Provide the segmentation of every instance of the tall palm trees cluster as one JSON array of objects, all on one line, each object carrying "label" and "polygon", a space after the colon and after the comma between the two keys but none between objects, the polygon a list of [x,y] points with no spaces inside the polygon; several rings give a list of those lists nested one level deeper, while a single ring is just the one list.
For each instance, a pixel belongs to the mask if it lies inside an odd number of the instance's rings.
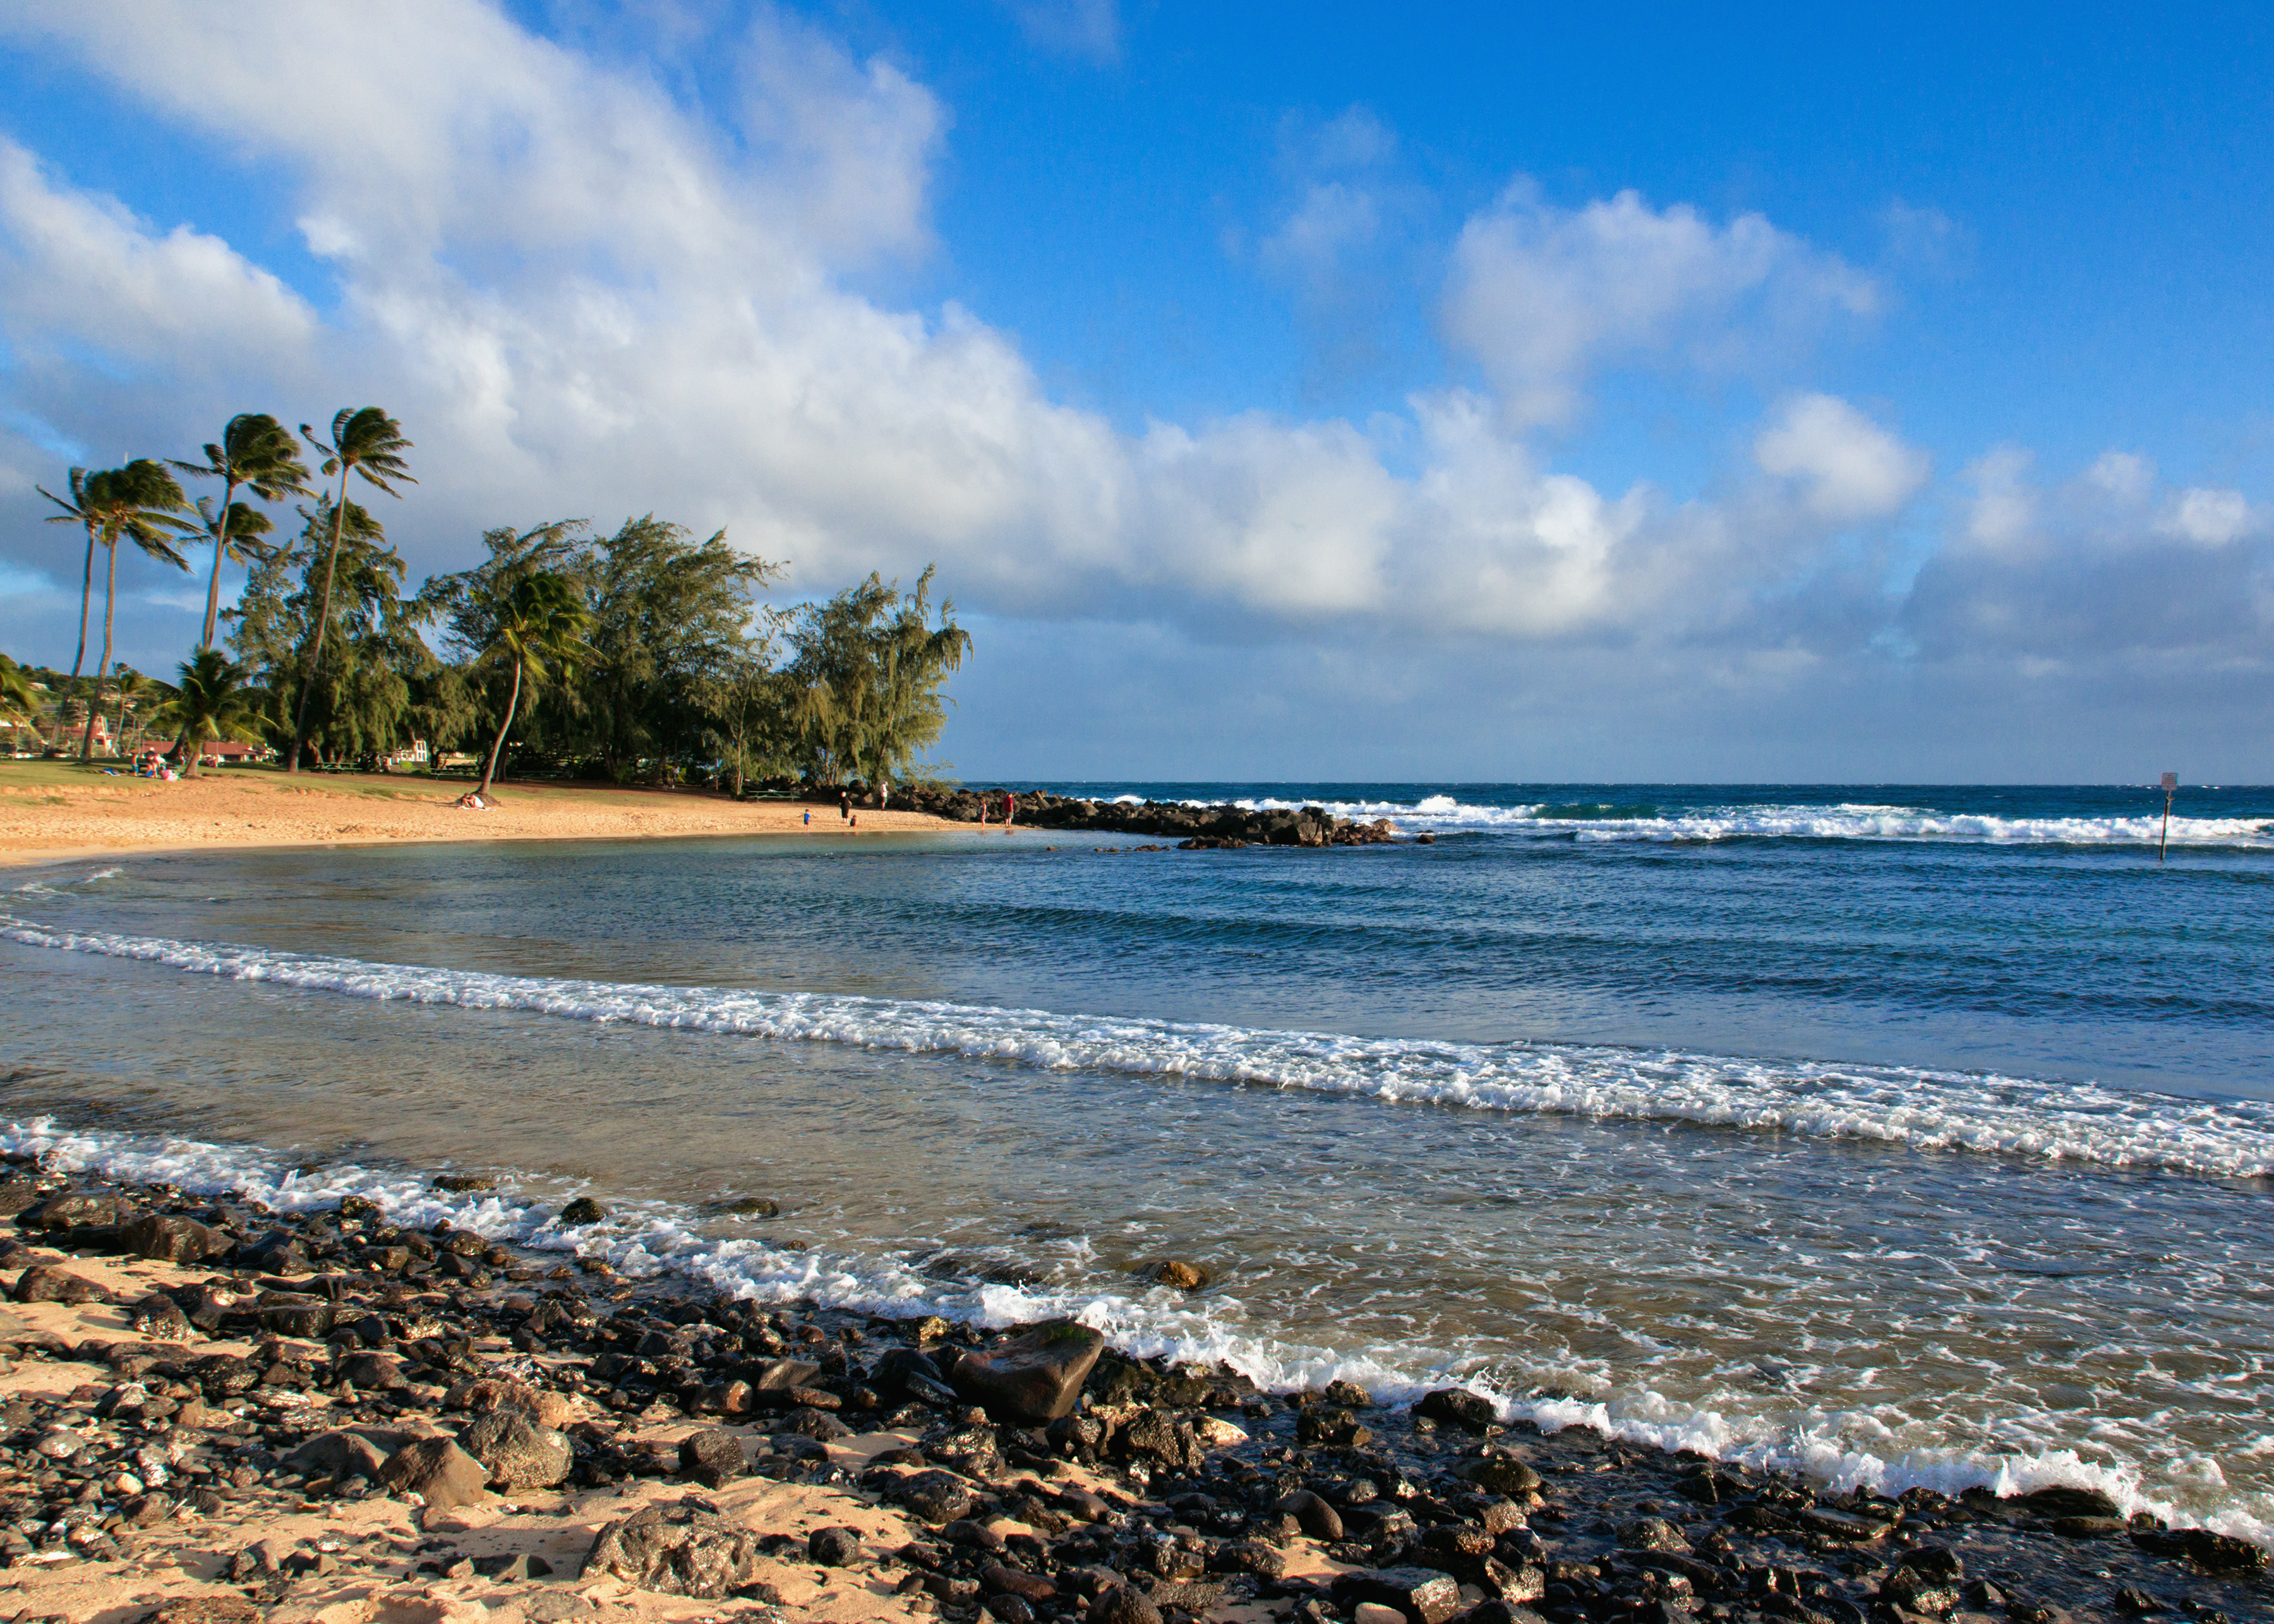
[{"label": "tall palm trees cluster", "polygon": [[[910,777],[945,723],[944,686],[971,643],[945,602],[934,610],[929,568],[909,594],[876,575],[826,601],[785,613],[756,601],[783,568],[647,515],[601,537],[576,520],[488,531],[484,562],[403,591],[404,566],[371,512],[350,497],[365,486],[395,497],[411,479],[402,427],[378,407],[342,410],[323,434],[303,424],[297,437],[266,413],[237,416],[196,462],[139,459],[117,470],[72,470],[52,522],[79,524],[86,534],[79,643],[49,748],[59,755],[87,650],[97,551],[105,555],[102,643],[77,753],[92,756],[108,685],[119,710],[173,741],[191,774],[210,741],[268,741],[294,773],[311,762],[384,762],[409,740],[478,751],[481,792],[515,764],[575,776],[659,782],[708,772],[740,792],[747,777],[808,777],[831,783]],[[170,684],[154,684],[112,663],[118,553],[123,543],[186,572],[189,541],[213,548],[200,643]],[[39,697],[20,669],[0,655],[0,725],[33,725]],[[263,508],[298,497],[303,525],[282,538]],[[250,569],[236,604],[223,607],[220,575],[227,560]],[[219,493],[189,500],[179,477],[215,482]]]},{"label": "tall palm trees cluster", "polygon": [[[259,709],[245,688],[245,673],[215,647],[223,560],[249,564],[271,560],[277,550],[261,538],[275,528],[264,512],[236,499],[240,489],[267,503],[313,494],[297,440],[273,416],[247,412],[230,419],[219,441],[206,444],[202,462],[139,458],[115,470],[71,470],[68,499],[36,487],[59,510],[49,522],[80,524],[86,532],[81,617],[70,685],[75,690],[84,667],[96,550],[106,555],[102,650],[79,743],[80,759],[91,757],[101,710],[102,673],[111,671],[118,547],[128,540],[151,557],[187,571],[190,566],[176,542],[192,536],[211,543],[213,554],[201,640],[162,710],[178,726],[187,771],[194,775],[202,745],[217,738],[247,738]],[[323,605],[303,661],[305,679],[286,769],[298,771],[305,741],[306,702],[329,620],[330,590],[351,473],[391,495],[398,483],[412,483],[401,454],[411,447],[396,422],[376,406],[337,412],[324,440],[305,423],[299,433],[320,455],[322,475],[339,477]],[[221,481],[221,496],[189,502],[176,473]],[[60,751],[67,717],[59,704],[51,748]],[[120,670],[117,685],[123,703],[136,676]]]}]

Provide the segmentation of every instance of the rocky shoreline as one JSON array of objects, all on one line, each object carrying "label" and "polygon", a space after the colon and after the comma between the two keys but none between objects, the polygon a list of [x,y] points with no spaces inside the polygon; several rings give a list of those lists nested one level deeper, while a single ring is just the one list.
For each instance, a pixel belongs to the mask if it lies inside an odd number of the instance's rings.
[{"label": "rocky shoreline", "polygon": [[[1317,847],[1389,844],[1400,836],[1387,818],[1364,822],[1337,817],[1319,806],[1261,810],[1227,804],[1201,807],[1180,801],[1103,801],[1065,797],[1038,790],[1017,790],[1016,823],[1030,828],[1145,836],[1178,840],[1180,849],[1234,849],[1248,846]],[[983,813],[996,823],[1004,818],[1005,790],[945,790],[919,786],[895,795],[895,802],[950,822],[977,823]],[[860,804],[875,805],[875,793],[865,793]],[[1418,836],[1420,843],[1433,843],[1434,836]]]},{"label": "rocky shoreline", "polygon": [[14,1300],[0,1321],[0,1583],[16,1619],[191,1624],[440,1624],[482,1620],[1350,1620],[1350,1624],[1935,1619],[2274,1618],[2264,1549],[2133,1516],[2093,1492],[1834,1493],[1795,1477],[1635,1448],[1592,1432],[1501,1425],[1484,1400],[1453,1388],[1393,1410],[1345,1383],[1290,1397],[1263,1394],[1238,1374],[1129,1358],[1064,1320],[994,1335],[935,1319],[897,1320],[798,1304],[760,1305],[493,1244],[464,1229],[401,1229],[368,1200],[288,1216],[242,1199],[94,1184],[13,1155],[0,1177],[0,1271]]}]

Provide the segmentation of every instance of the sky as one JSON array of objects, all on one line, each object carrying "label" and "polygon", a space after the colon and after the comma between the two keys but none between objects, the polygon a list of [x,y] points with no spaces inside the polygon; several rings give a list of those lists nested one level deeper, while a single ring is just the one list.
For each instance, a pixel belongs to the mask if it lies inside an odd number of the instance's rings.
[{"label": "sky", "polygon": [[[2262,8],[1917,7],[1886,18],[1762,6],[1733,21],[1690,8],[1210,6],[1129,0],[945,0],[930,5],[391,0],[389,6],[14,0],[0,26],[0,650],[68,667],[77,633],[81,537],[42,518],[71,466],[193,455],[239,410],[323,425],[340,407],[380,404],[403,424],[416,487],[372,500],[417,578],[471,563],[488,527],[656,513],[787,565],[783,604],[931,566],[975,642],[937,757],[964,778],[1912,782],[2274,782],[2273,16]],[[196,640],[205,576],[122,559],[117,657],[163,675]]]}]

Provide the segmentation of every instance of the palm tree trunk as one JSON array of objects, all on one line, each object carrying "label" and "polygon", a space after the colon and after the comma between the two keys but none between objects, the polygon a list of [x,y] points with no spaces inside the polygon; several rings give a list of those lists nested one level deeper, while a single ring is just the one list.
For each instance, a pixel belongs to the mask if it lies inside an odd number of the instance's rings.
[{"label": "palm tree trunk", "polygon": [[51,748],[60,753],[69,697],[75,688],[83,664],[91,599],[92,560],[95,542],[94,525],[90,520],[86,526],[87,538],[83,571],[82,612],[78,645],[70,684],[58,700],[57,716]]},{"label": "palm tree trunk", "polygon": [[83,763],[91,759],[93,735],[100,708],[102,673],[109,668],[113,635],[116,572],[117,545],[115,538],[110,545],[107,576],[103,651],[95,673],[95,692],[89,704],[87,719],[83,734],[80,758]]},{"label": "palm tree trunk", "polygon": [[516,659],[514,678],[508,711],[493,741],[477,793],[480,797],[487,799],[504,743],[516,715],[523,675],[523,662]]},{"label": "palm tree trunk", "polygon": [[227,545],[227,529],[235,480],[226,480],[224,485],[215,538],[215,553],[211,574],[201,649],[214,646],[217,625],[219,576]]},{"label": "palm tree trunk", "polygon": [[291,757],[287,766],[288,773],[297,773],[305,745],[306,714],[328,628],[335,568],[343,523],[348,469],[342,466],[340,495],[335,505],[334,530],[328,554],[327,568],[316,632],[304,673],[303,685],[297,710]]}]

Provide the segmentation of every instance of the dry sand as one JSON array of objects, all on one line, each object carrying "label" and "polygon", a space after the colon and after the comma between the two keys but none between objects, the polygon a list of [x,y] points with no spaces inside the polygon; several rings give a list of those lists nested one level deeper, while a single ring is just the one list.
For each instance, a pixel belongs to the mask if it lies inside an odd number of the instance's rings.
[{"label": "dry sand", "polygon": [[21,863],[113,853],[166,850],[510,839],[592,839],[771,834],[822,839],[952,831],[976,834],[975,828],[909,811],[859,811],[857,829],[841,818],[836,806],[735,800],[704,792],[509,784],[494,792],[498,805],[479,812],[455,805],[468,786],[398,776],[330,774],[295,777],[260,770],[226,769],[173,783],[95,776],[41,763],[0,763],[0,863]]}]

